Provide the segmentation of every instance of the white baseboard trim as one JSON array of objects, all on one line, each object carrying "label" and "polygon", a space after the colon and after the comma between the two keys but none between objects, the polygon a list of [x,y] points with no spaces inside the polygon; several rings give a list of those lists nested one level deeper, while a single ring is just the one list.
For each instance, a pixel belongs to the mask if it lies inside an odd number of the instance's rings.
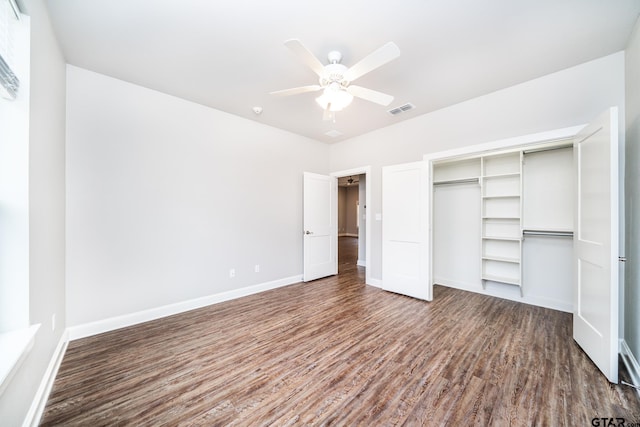
[{"label": "white baseboard trim", "polygon": [[223,292],[181,302],[105,319],[71,327],[68,328],[69,336],[69,340],[74,340],[153,320],[187,311],[246,296],[273,289],[301,282],[302,280],[302,275],[297,275],[289,277],[233,290]]},{"label": "white baseboard trim", "polygon": [[23,427],[38,427],[45,408],[48,398],[50,394],[57,374],[65,353],[68,343],[68,333],[65,329],[61,337],[44,374],[30,408],[24,420]]},{"label": "white baseboard trim", "polygon": [[342,236],[351,237],[357,237],[355,238],[359,237],[359,235],[355,233],[345,233],[343,234],[342,235]]},{"label": "white baseboard trim", "polygon": [[620,353],[622,357],[623,362],[630,374],[632,384],[640,386],[640,365],[637,358],[634,355],[624,339],[620,339]]},{"label": "white baseboard trim", "polygon": [[367,261],[358,259],[357,261],[357,265],[359,266],[366,267],[366,262]]},{"label": "white baseboard trim", "polygon": [[501,290],[493,289],[488,284],[486,288],[482,288],[482,284],[461,282],[444,278],[434,278],[434,284],[486,295],[532,305],[570,313],[573,313],[573,303],[532,295],[520,296],[520,291],[517,286],[505,285],[511,292],[501,292]]},{"label": "white baseboard trim", "polygon": [[365,284],[372,286],[380,288],[382,288],[382,279],[370,278],[368,282]]}]

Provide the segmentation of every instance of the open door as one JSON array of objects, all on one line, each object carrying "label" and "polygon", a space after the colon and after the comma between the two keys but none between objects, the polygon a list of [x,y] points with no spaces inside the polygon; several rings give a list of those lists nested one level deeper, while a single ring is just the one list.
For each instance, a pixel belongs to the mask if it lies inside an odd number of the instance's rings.
[{"label": "open door", "polygon": [[383,226],[382,289],[425,300],[432,300],[432,286],[429,282],[428,226],[429,222],[428,199],[428,180],[427,167],[425,161],[406,164],[383,167]]},{"label": "open door", "polygon": [[618,383],[618,204],[618,109],[613,107],[580,132],[574,141],[574,162],[577,175],[574,250],[574,298],[573,329],[574,339],[608,379],[612,383]]},{"label": "open door", "polygon": [[337,274],[337,208],[334,204],[334,200],[337,200],[337,181],[335,177],[321,175],[305,172],[303,190],[303,221],[304,233],[303,242],[304,262],[303,281],[309,281],[328,276]]}]

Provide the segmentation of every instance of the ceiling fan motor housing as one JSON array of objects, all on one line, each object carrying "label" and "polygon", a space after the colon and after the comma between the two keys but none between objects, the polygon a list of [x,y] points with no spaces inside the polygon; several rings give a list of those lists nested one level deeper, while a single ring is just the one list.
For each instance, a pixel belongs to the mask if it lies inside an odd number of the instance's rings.
[{"label": "ceiling fan motor housing", "polygon": [[319,80],[320,85],[324,87],[334,82],[338,82],[341,86],[346,87],[349,82],[344,79],[344,74],[348,68],[340,63],[333,63],[325,66],[322,74]]}]

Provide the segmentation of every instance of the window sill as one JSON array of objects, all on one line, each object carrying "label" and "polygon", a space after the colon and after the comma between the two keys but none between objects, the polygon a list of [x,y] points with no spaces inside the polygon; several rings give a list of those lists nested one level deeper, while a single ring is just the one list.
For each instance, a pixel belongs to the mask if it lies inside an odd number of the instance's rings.
[{"label": "window sill", "polygon": [[40,323],[23,329],[9,332],[0,333],[0,396],[1,396],[33,345],[34,337],[40,326]]}]

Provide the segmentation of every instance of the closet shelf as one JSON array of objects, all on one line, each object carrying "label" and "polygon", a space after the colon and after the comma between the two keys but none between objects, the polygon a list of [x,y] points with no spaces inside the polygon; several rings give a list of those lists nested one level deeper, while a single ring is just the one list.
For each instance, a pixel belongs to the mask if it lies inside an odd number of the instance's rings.
[{"label": "closet shelf", "polygon": [[496,179],[507,178],[518,177],[520,176],[520,172],[515,172],[513,173],[508,173],[496,174],[484,175],[483,178],[486,179]]},{"label": "closet shelf", "polygon": [[518,278],[508,277],[498,276],[494,275],[483,274],[482,279],[486,281],[491,281],[510,284],[520,286],[520,281]]},{"label": "closet shelf", "polygon": [[481,259],[488,261],[495,261],[500,262],[513,263],[517,264],[521,262],[519,258],[510,257],[496,256],[488,255],[484,255]]}]

